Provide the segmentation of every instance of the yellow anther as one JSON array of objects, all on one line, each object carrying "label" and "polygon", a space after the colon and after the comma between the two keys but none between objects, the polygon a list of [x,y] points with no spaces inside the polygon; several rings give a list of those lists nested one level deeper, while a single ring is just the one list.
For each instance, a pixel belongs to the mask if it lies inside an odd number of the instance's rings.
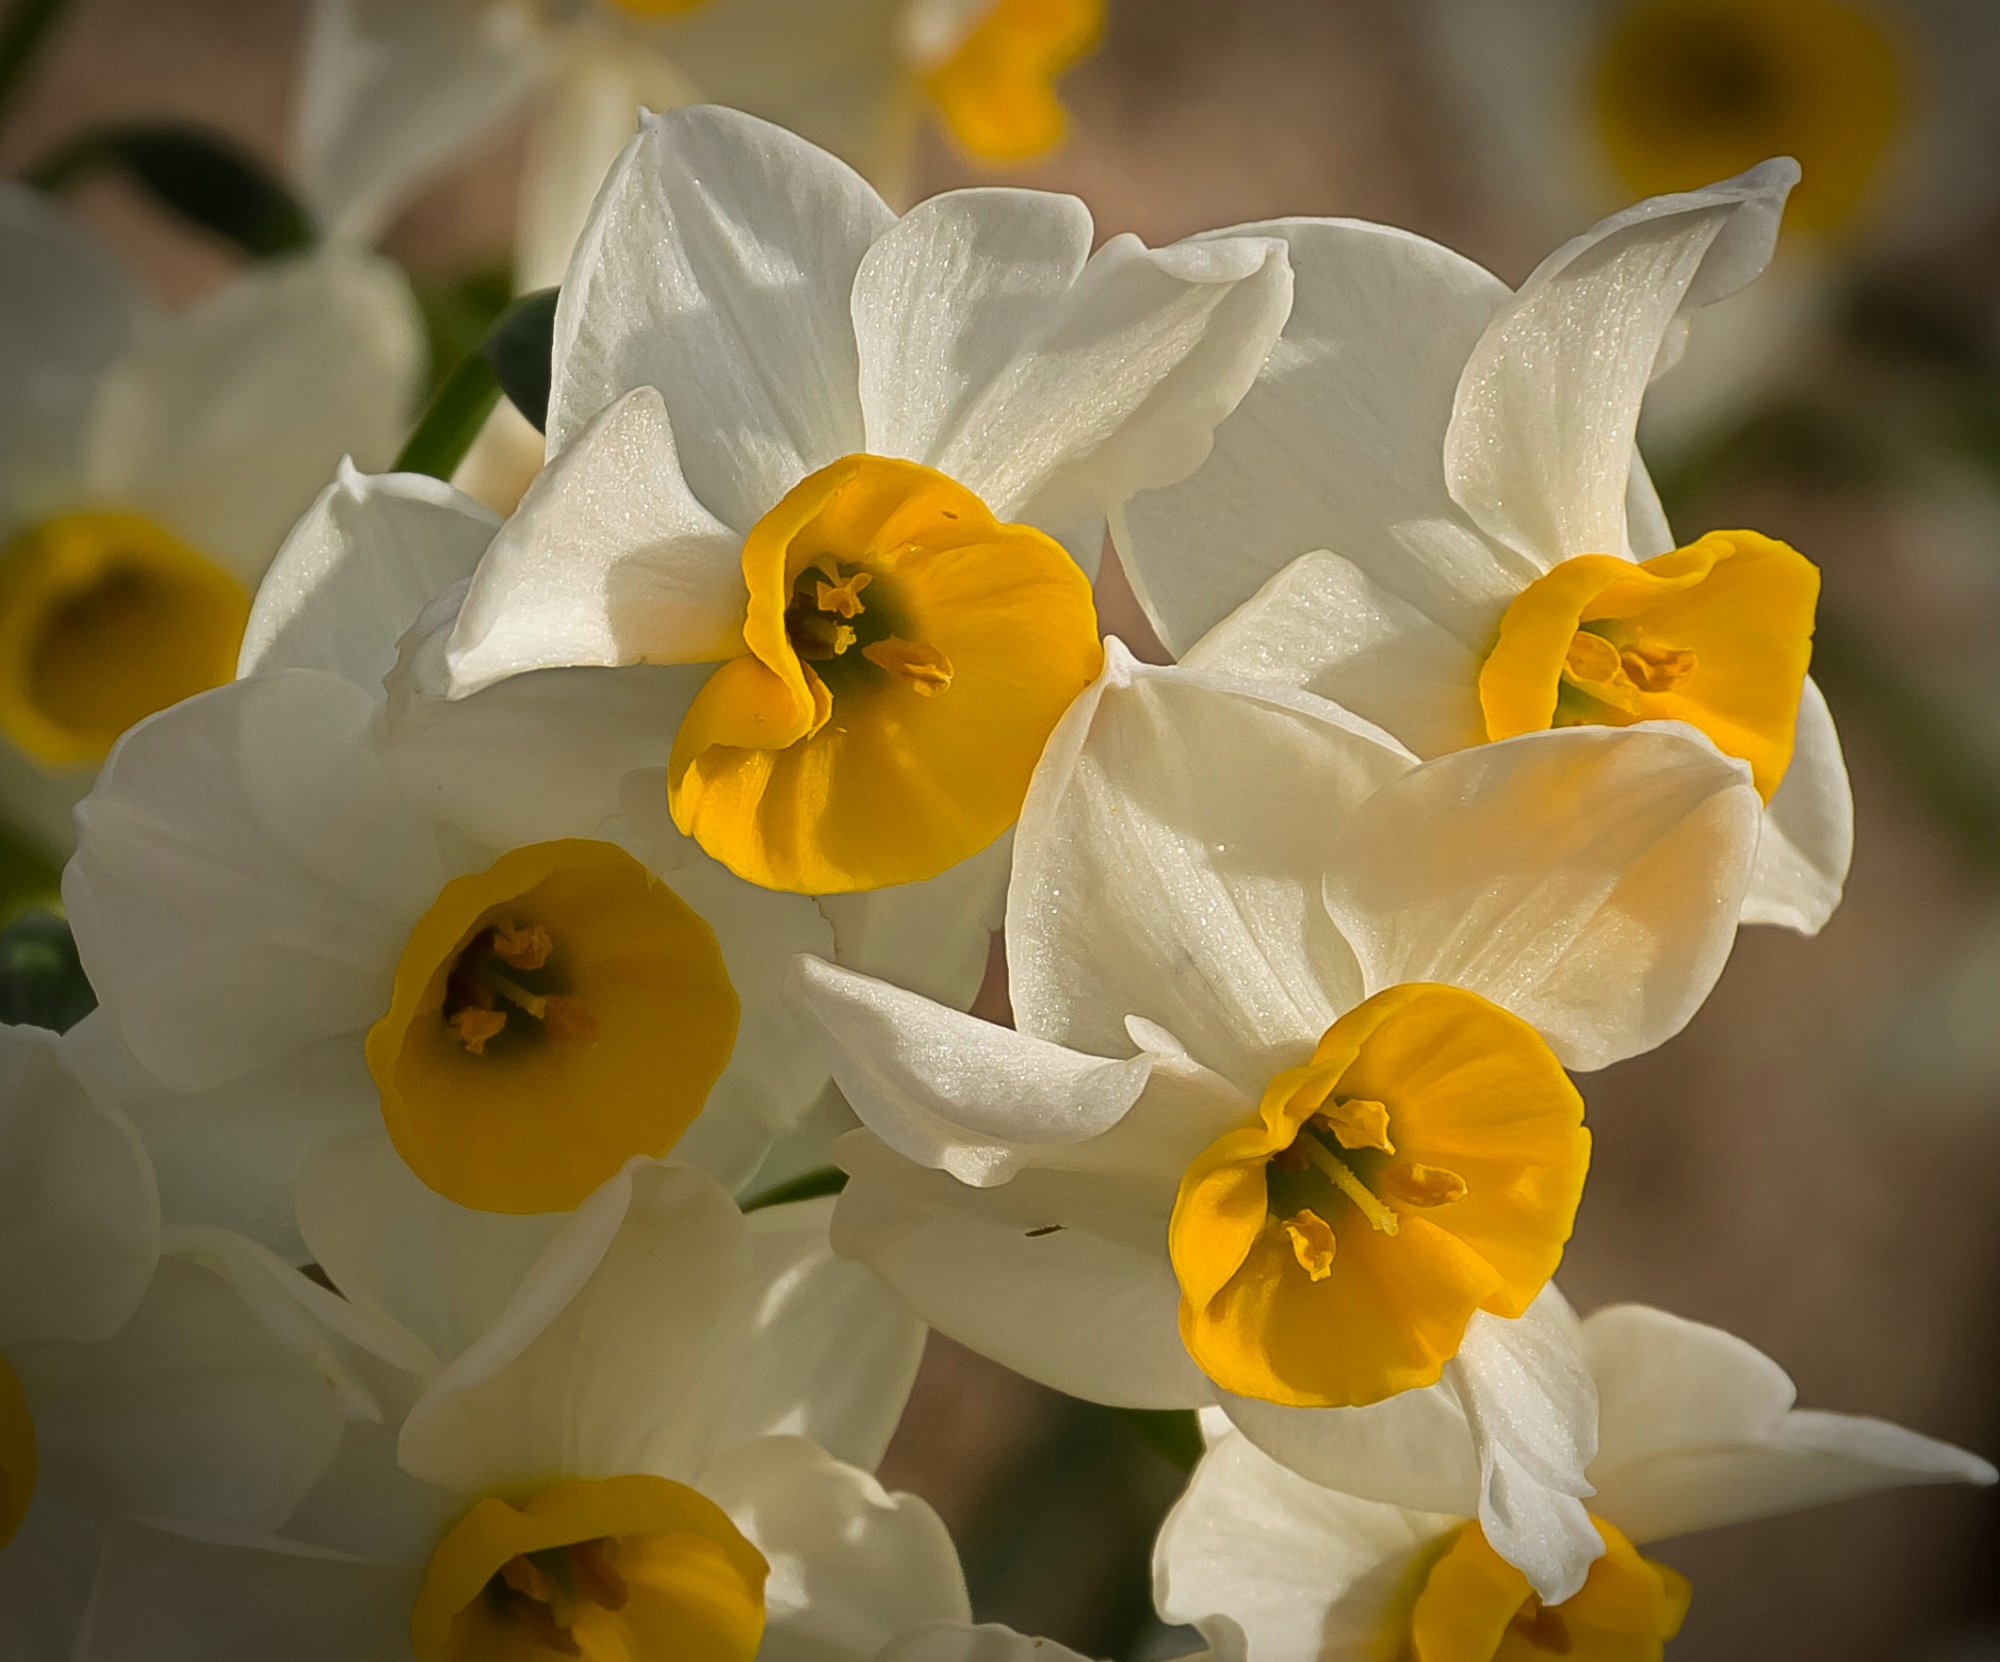
[{"label": "yellow anther", "polygon": [[948,658],[940,651],[926,644],[891,636],[863,647],[863,656],[880,668],[907,681],[916,692],[926,696],[933,696],[948,689],[953,679],[953,668]]},{"label": "yellow anther", "polygon": [[1391,1155],[1397,1152],[1388,1135],[1388,1110],[1384,1103],[1364,1098],[1335,1100],[1315,1117],[1325,1125],[1342,1147],[1349,1150],[1372,1149]]},{"label": "yellow anther", "polygon": [[1323,1281],[1330,1273],[1336,1250],[1336,1240],[1333,1230],[1317,1213],[1308,1208],[1299,1211],[1281,1224],[1300,1266],[1314,1282]]},{"label": "yellow anther", "polygon": [[1696,670],[1698,661],[1694,651],[1641,641],[1625,648],[1619,653],[1619,663],[1626,677],[1641,690],[1648,693],[1666,692],[1681,684]]},{"label": "yellow anther", "polygon": [[1309,1135],[1302,1135],[1293,1146],[1302,1150],[1313,1165],[1332,1180],[1336,1188],[1358,1208],[1374,1230],[1393,1236],[1398,1233],[1399,1219],[1360,1180],[1344,1161]]},{"label": "yellow anther", "polygon": [[468,1006],[453,1013],[448,1022],[457,1034],[467,1051],[476,1056],[483,1055],[485,1045],[506,1027],[507,1017],[504,1012]]},{"label": "yellow anther", "polygon": [[493,935],[492,953],[518,971],[534,971],[543,967],[553,951],[553,940],[548,930],[540,924],[533,924],[523,928],[509,925],[496,928]]},{"label": "yellow anther", "polygon": [[488,968],[482,976],[484,984],[537,1021],[544,1019],[548,1002],[547,998],[531,991],[510,978]]},{"label": "yellow anther", "polygon": [[1572,638],[1565,657],[1564,673],[1572,680],[1594,687],[1618,687],[1628,679],[1619,650],[1600,635],[1579,629]]},{"label": "yellow anther", "polygon": [[579,1592],[592,1603],[614,1612],[624,1609],[630,1598],[629,1586],[613,1561],[616,1545],[612,1540],[605,1539],[573,1544],[567,1554],[571,1572]]},{"label": "yellow anther", "polygon": [[554,1596],[554,1588],[544,1569],[526,1554],[518,1554],[502,1565],[499,1575],[507,1587],[520,1596],[544,1604],[550,1603]]},{"label": "yellow anther", "polygon": [[1405,1205],[1417,1208],[1432,1208],[1450,1204],[1464,1198],[1468,1187],[1459,1174],[1446,1168],[1412,1162],[1408,1164],[1389,1167],[1381,1173],[1378,1180],[1385,1195]]},{"label": "yellow anther", "polygon": [[841,578],[836,569],[833,582],[820,581],[816,585],[816,604],[820,610],[850,620],[861,614],[865,609],[859,597],[861,593],[872,581],[872,573],[856,570]]}]

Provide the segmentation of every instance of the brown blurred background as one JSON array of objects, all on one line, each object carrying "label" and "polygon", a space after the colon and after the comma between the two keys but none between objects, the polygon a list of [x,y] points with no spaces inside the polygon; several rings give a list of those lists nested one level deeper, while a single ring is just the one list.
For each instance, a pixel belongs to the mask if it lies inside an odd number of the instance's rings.
[{"label": "brown blurred background", "polygon": [[[1857,798],[1858,850],[1844,908],[1817,942],[1765,929],[1746,932],[1718,992],[1685,1035],[1658,1053],[1584,1082],[1597,1135],[1596,1170],[1562,1282],[1578,1307],[1641,1299],[1738,1331],[1781,1361],[1812,1405],[1880,1415],[2000,1455],[2000,1209],[2000,472],[1999,211],[1985,202],[1917,238],[1887,238],[1853,260],[1869,294],[1796,352],[1783,405],[1736,414],[1658,469],[1682,531],[1749,523],[1800,546],[1825,570],[1827,621],[1818,665],[1847,742]],[[1131,229],[1154,241],[1263,215],[1340,214],[1395,221],[1454,245],[1516,282],[1571,224],[1555,228],[1519,209],[1409,0],[1114,0],[1107,48],[1073,78],[1074,146],[1027,181],[1081,193],[1105,233]],[[884,1476],[935,1501],[961,1541],[981,1613],[1109,1657],[1170,1654],[1185,1643],[1147,1629],[1147,1551],[1177,1477],[1130,1429],[936,1341]],[[1801,1657],[1831,1662],[2000,1656],[2000,1505],[1991,1494],[1930,1490],[1867,1500],[1671,1544],[1660,1554],[1692,1577],[1696,1599],[1675,1662]],[[79,0],[21,98],[0,150],[12,173],[79,128],[108,119],[172,114],[217,126],[281,168],[303,0]],[[520,145],[499,140],[404,214],[387,244],[420,278],[439,283],[505,263]],[[113,186],[81,191],[78,205],[170,300],[192,298],[228,273],[230,256]],[[1135,642],[1146,634],[1114,572],[1106,582],[1106,623]],[[919,170],[927,190],[973,177],[934,143]],[[2000,105],[2000,72],[1972,79]]]}]

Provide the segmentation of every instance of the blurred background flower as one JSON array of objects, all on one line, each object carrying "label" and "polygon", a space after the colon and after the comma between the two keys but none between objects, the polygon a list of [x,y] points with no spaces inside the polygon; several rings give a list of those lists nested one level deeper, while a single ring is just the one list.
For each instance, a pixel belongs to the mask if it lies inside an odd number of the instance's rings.
[{"label": "blurred background flower", "polygon": [[[1757,526],[1807,552],[1826,578],[1815,662],[1849,750],[1861,834],[1843,908],[1818,941],[1748,930],[1717,994],[1679,1040],[1592,1081],[1599,1149],[1563,1281],[1578,1306],[1643,1299],[1740,1333],[1781,1362],[1811,1401],[1894,1419],[1989,1453],[2000,1439],[2000,1326],[1991,1317],[2000,1264],[2000,625],[2000,11],[1985,0],[1156,0],[1110,0],[1103,46],[1062,82],[1070,139],[1050,160],[995,175],[927,124],[914,141],[910,194],[1002,176],[1083,195],[1104,235],[1129,228],[1152,241],[1280,213],[1387,219],[1448,243],[1517,283],[1547,248],[1638,194],[1705,183],[1773,150],[1799,155],[1807,176],[1774,276],[1700,319],[1693,350],[1655,400],[1651,460],[1678,522]],[[1146,1438],[1160,1428],[1068,1402],[936,1340],[883,1477],[935,1503],[962,1546],[978,1612],[1103,1657],[1169,1655],[1188,1646],[1150,1624],[1147,1554],[1180,1477]],[[1821,1662],[1937,1662],[2000,1653],[1999,1501],[1972,1492],[1889,1497],[1668,1543],[1659,1554],[1695,1586],[1674,1662],[1809,1655]],[[294,126],[308,0],[16,0],[0,17],[54,20],[29,73],[0,77],[0,167],[24,177],[105,123],[195,122],[282,180]],[[438,371],[463,357],[507,298],[527,137],[521,120],[496,120],[388,221],[381,245],[416,277]],[[213,292],[270,239],[271,203],[247,183],[198,229],[128,162],[54,169],[74,211],[170,305]],[[1100,583],[1106,624],[1146,651],[1144,627],[1113,566]]]}]

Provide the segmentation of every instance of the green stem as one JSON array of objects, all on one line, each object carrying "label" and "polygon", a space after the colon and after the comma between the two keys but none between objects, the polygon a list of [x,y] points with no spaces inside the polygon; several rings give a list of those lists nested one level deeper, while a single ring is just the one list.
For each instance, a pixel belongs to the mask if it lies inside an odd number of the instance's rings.
[{"label": "green stem", "polygon": [[501,396],[501,386],[485,354],[475,351],[464,358],[443,382],[394,463],[394,471],[420,473],[448,481],[466,455]]},{"label": "green stem", "polygon": [[843,1190],[848,1180],[846,1173],[835,1168],[820,1168],[779,1183],[743,1201],[740,1210],[747,1213],[773,1206],[795,1203],[839,1193]]},{"label": "green stem", "polygon": [[4,119],[20,82],[67,6],[69,0],[18,0],[0,24],[0,121]]}]

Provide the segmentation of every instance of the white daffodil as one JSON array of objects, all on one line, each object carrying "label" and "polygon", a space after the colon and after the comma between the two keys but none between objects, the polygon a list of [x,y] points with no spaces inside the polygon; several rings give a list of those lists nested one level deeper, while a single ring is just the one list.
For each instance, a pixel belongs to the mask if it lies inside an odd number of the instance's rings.
[{"label": "white daffodil", "polygon": [[1777,154],[1795,157],[1804,168],[1786,246],[1768,278],[1705,328],[1649,413],[1649,429],[1672,441],[1782,380],[1813,330],[1824,325],[1841,277],[1870,256],[1969,228],[1991,209],[2000,179],[2000,125],[1991,95],[1990,68],[2000,44],[2000,12],[1952,0],[1432,0],[1434,41],[1487,168],[1487,185],[1515,218],[1553,236],[1634,197],[1688,190]]},{"label": "white daffodil", "polygon": [[68,1662],[105,1530],[125,1514],[169,1513],[215,1526],[269,1528],[280,1522],[319,1479],[341,1442],[345,1414],[358,1406],[270,1305],[270,1296],[288,1276],[307,1300],[319,1290],[211,1231],[162,1231],[151,1169],[132,1126],[88,1097],[69,1065],[66,1043],[39,1029],[0,1027],[0,1652],[11,1662]]},{"label": "white daffodil", "polygon": [[1067,119],[1054,89],[1061,75],[1093,48],[1103,25],[1104,0],[318,0],[308,41],[297,131],[298,159],[308,199],[334,234],[372,240],[411,192],[525,107],[535,115],[519,233],[517,276],[525,289],[558,281],[602,175],[628,141],[636,111],[702,101],[726,104],[781,123],[832,149],[885,183],[900,176],[926,113],[968,156],[995,165],[1035,159],[1061,144]]},{"label": "white daffodil", "polygon": [[1289,241],[1298,301],[1268,367],[1189,481],[1136,500],[1113,532],[1161,638],[1196,666],[1312,689],[1378,724],[1426,757],[1541,728],[1678,720],[1748,764],[1767,811],[1745,919],[1816,932],[1837,905],[1851,853],[1853,805],[1827,704],[1807,675],[1818,588],[1817,569],[1787,545],[1752,531],[1721,531],[1677,547],[1632,445],[1641,400],[1656,369],[1676,355],[1693,311],[1739,291],[1767,261],[1795,168],[1775,162],[1722,186],[1638,204],[1555,251],[1516,293],[1464,258],[1402,231],[1350,221],[1292,221],[1254,228]]},{"label": "white daffodil", "polygon": [[1056,729],[1018,829],[1006,928],[1015,1032],[826,964],[800,963],[800,1000],[826,1037],[836,1080],[867,1128],[837,1146],[852,1176],[836,1218],[836,1243],[886,1277],[933,1326],[1032,1377],[1090,1400],[1155,1409],[1221,1404],[1246,1432],[1289,1460],[1351,1464],[1389,1500],[1451,1495],[1551,1597],[1574,1585],[1595,1549],[1580,1500],[1595,1427],[1589,1381],[1541,1296],[1567,1241],[1588,1160],[1581,1102],[1564,1068],[1596,1068],[1661,1043],[1694,1013],[1727,956],[1755,845],[1758,799],[1744,769],[1683,728],[1535,733],[1422,764],[1385,734],[1309,694],[1136,664],[1113,642],[1106,674]]},{"label": "white daffodil", "polygon": [[261,1537],[151,1524],[124,1529],[109,1548],[79,1657],[89,1662],[167,1662],[224,1656],[472,1662],[549,1653],[609,1662],[654,1655],[722,1662],[872,1658],[910,1628],[969,1621],[962,1578],[942,1522],[917,1499],[887,1494],[867,1472],[887,1444],[914,1375],[923,1332],[865,1270],[833,1258],[826,1245],[827,1201],[740,1215],[729,1197],[697,1173],[641,1161],[602,1187],[519,1279],[503,1270],[512,1222],[452,1212],[416,1186],[374,1220],[347,1209],[311,1241],[330,1278],[383,1337],[381,1365],[409,1369],[404,1408],[382,1432],[359,1426],[323,1483],[276,1533]]},{"label": "white daffodil", "polygon": [[634,1156],[676,1152],[733,1185],[748,1179],[769,1143],[824,1091],[827,1070],[801,1051],[779,990],[791,954],[833,947],[831,930],[810,901],[741,884],[664,826],[660,738],[644,742],[654,672],[575,671],[519,678],[465,702],[390,702],[398,633],[433,595],[461,583],[494,534],[494,518],[434,480],[344,474],[294,532],[261,592],[245,638],[242,679],[162,713],[119,745],[85,805],[64,894],[84,965],[105,1006],[81,1031],[94,1068],[138,1121],[162,1166],[170,1216],[231,1224],[288,1251],[295,1243],[291,1198],[303,1163],[328,1140],[366,1130],[442,1196],[471,1208],[517,1213],[565,1212]]},{"label": "white daffodil", "polygon": [[1669,1537],[1907,1485],[1995,1481],[1994,1467],[1969,1453],[1878,1420],[1795,1408],[1795,1387],[1775,1363],[1735,1336],[1642,1305],[1603,1308],[1581,1324],[1580,1342],[1599,1393],[1601,1431],[1589,1508],[1604,1549],[1580,1590],[1562,1602],[1545,1602],[1489,1546],[1479,1523],[1451,1513],[1386,1506],[1316,1485],[1282,1466],[1226,1427],[1211,1445],[1155,1546],[1156,1600],[1166,1620],[1193,1622],[1215,1643],[1257,1662],[1374,1662],[1391,1655],[1419,1662],[1527,1662],[1560,1655],[1578,1662],[1656,1662],[1680,1625],[1692,1591],[1684,1578],[1638,1550]]},{"label": "white daffodil", "polygon": [[1013,822],[1044,739],[1102,662],[1090,589],[1105,513],[1135,491],[1188,474],[1276,339],[1291,293],[1281,242],[1216,239],[1154,251],[1125,236],[1090,254],[1091,216],[1075,198],[1018,190],[964,191],[934,198],[899,220],[858,176],[823,151],[750,117],[704,107],[647,119],[600,194],[557,310],[547,466],[483,560],[440,652],[453,698],[550,665],[675,665],[679,698],[655,705],[651,728],[673,727],[666,796],[676,824],[732,872],[762,886],[828,895],[916,884],[989,847]]},{"label": "white daffodil", "polygon": [[335,252],[266,266],[171,320],[140,301],[111,260],[32,192],[0,188],[0,350],[10,370],[0,421],[0,809],[55,852],[69,848],[70,812],[118,735],[141,717],[230,677],[254,589],[284,535],[345,450],[385,462],[402,436],[423,364],[422,338],[408,289],[389,264],[359,255]]}]

